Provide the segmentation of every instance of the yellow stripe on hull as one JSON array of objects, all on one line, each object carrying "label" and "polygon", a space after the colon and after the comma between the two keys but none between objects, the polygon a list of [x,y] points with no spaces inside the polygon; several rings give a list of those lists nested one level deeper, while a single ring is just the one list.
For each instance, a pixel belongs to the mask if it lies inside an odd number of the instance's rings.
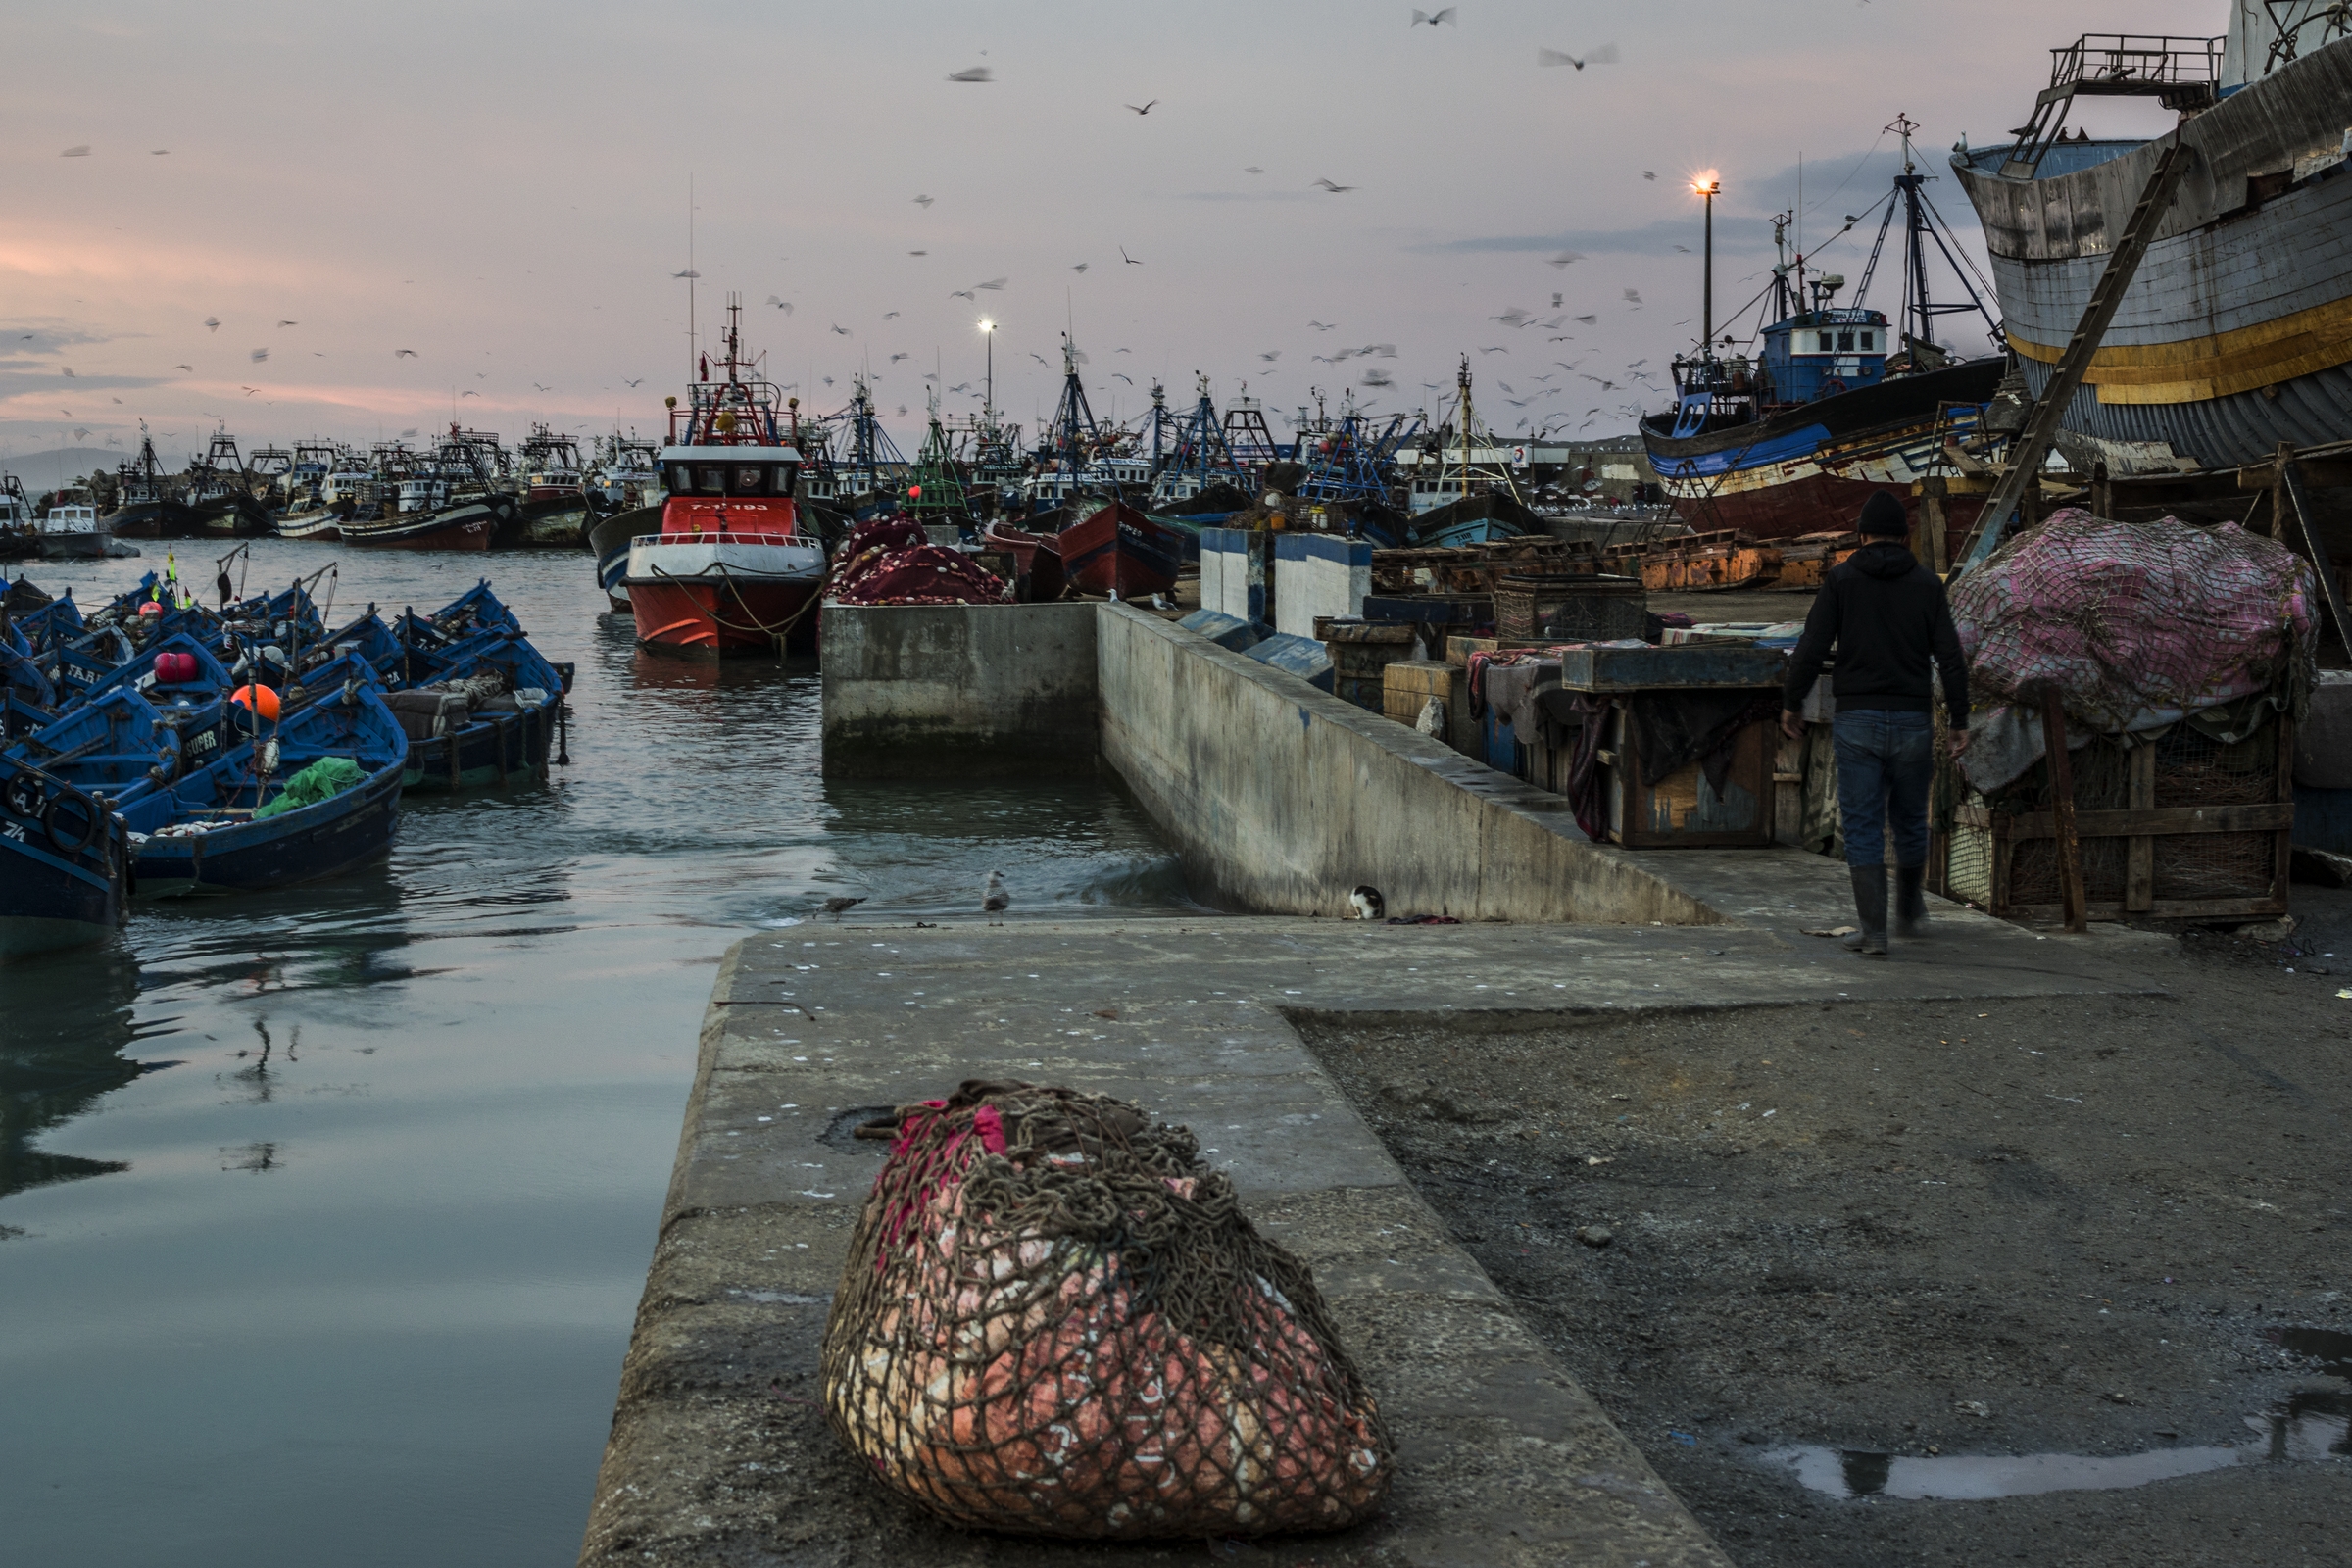
[{"label": "yellow stripe on hull", "polygon": [[[2339,300],[2229,332],[2151,345],[2114,345],[2096,350],[2084,377],[2102,404],[2179,404],[2202,401],[2254,390],[2352,362],[2352,300]],[[2008,341],[2019,354],[2044,364],[2056,364],[2064,348],[2034,342],[2011,332]]]}]

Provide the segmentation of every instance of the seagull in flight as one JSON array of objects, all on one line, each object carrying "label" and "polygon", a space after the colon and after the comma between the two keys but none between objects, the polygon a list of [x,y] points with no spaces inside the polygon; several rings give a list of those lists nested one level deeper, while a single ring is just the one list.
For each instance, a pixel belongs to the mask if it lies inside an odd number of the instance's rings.
[{"label": "seagull in flight", "polygon": [[995,279],[979,283],[973,286],[977,290],[1003,290],[1009,280],[1004,276]]},{"label": "seagull in flight", "polygon": [[787,315],[793,314],[793,307],[790,302],[785,302],[776,296],[770,295],[765,302],[768,306],[780,309]]},{"label": "seagull in flight", "polygon": [[298,321],[286,319],[281,319],[276,322],[277,328],[284,328],[299,325]]},{"label": "seagull in flight", "polygon": [[1441,24],[1451,25],[1455,24],[1456,7],[1446,7],[1434,13],[1425,13],[1417,9],[1412,11],[1409,26],[1417,27],[1425,23],[1434,28]]},{"label": "seagull in flight", "polygon": [[1071,270],[1075,272],[1082,273],[1086,271],[1091,264],[1083,262],[1079,264],[1074,264]]},{"label": "seagull in flight", "polygon": [[835,323],[830,329],[832,333],[840,335],[853,335],[850,329],[844,328]]},{"label": "seagull in flight", "polygon": [[1250,174],[1262,174],[1264,172],[1262,168],[1257,166],[1250,166],[1245,168],[1244,172]]},{"label": "seagull in flight", "polygon": [[1141,261],[1130,256],[1125,252],[1122,244],[1120,251],[1123,262],[1127,265],[1144,265]]},{"label": "seagull in flight", "polygon": [[886,313],[882,318],[886,320],[898,318],[902,313],[896,310]]},{"label": "seagull in flight", "polygon": [[927,194],[919,194],[912,199],[913,203],[921,206],[926,209],[935,202],[935,198]]},{"label": "seagull in flight", "polygon": [[477,397],[481,395],[478,391],[471,389],[467,389],[461,394],[461,398],[466,397]]},{"label": "seagull in flight", "polygon": [[1128,382],[1131,386],[1134,384],[1132,378],[1121,373],[1117,372],[1112,372],[1113,378]]},{"label": "seagull in flight", "polygon": [[890,355],[888,363],[894,364],[909,358],[909,354],[902,352]]},{"label": "seagull in flight", "polygon": [[1557,269],[1563,269],[1579,261],[1586,259],[1583,254],[1568,250],[1548,260],[1547,265]]},{"label": "seagull in flight", "polygon": [[1279,359],[1281,351],[1277,350],[1270,352],[1262,353],[1258,356],[1263,361],[1270,363]]},{"label": "seagull in flight", "polygon": [[1123,105],[1140,116],[1147,116],[1152,107],[1156,105],[1157,99],[1149,100],[1145,106],[1136,106],[1131,104]]},{"label": "seagull in flight", "polygon": [[1315,185],[1333,194],[1350,192],[1358,187],[1350,185],[1340,185],[1325,177],[1315,181]]},{"label": "seagull in flight", "polygon": [[412,349],[401,349],[396,351],[395,358],[412,357],[417,357],[417,353]]},{"label": "seagull in flight", "polygon": [[951,298],[960,297],[969,300],[977,300],[974,292],[970,290],[959,290],[951,292]]},{"label": "seagull in flight", "polygon": [[1676,252],[1684,254],[1690,254],[1691,252],[1690,247],[1678,243],[1672,247]]},{"label": "seagull in flight", "polygon": [[1318,320],[1311,319],[1307,324],[1312,328],[1321,331],[1327,331],[1335,328],[1338,323],[1323,323]]},{"label": "seagull in flight", "polygon": [[699,279],[702,275],[697,270],[689,269],[670,274],[673,279]]},{"label": "seagull in flight", "polygon": [[1538,53],[1539,65],[1546,67],[1569,65],[1580,73],[1590,64],[1616,64],[1620,57],[1617,45],[1611,42],[1591,49],[1582,57],[1547,48],[1540,48]]},{"label": "seagull in flight", "polygon": [[1645,181],[1654,181],[1657,177],[1655,172],[1646,170],[1642,172],[1642,176]]},{"label": "seagull in flight", "polygon": [[183,364],[181,365],[176,365],[172,368],[179,370],[193,371],[193,366]]},{"label": "seagull in flight", "polygon": [[218,317],[208,317],[203,323],[211,331],[217,331],[221,323]]},{"label": "seagull in flight", "polygon": [[984,83],[993,81],[993,71],[986,67],[972,67],[950,74],[946,79],[952,82],[966,83]]},{"label": "seagull in flight", "polygon": [[543,393],[551,392],[552,388],[533,382],[534,389]]}]

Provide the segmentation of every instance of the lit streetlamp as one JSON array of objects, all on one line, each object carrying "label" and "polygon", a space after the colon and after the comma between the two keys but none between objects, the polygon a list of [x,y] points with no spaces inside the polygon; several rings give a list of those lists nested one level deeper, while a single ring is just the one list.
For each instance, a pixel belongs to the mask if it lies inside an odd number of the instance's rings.
[{"label": "lit streetlamp", "polygon": [[1704,202],[1704,244],[1702,303],[1702,360],[1711,359],[1713,349],[1712,328],[1712,202],[1721,189],[1720,179],[1711,172],[1696,177],[1692,184],[1693,193],[1700,195]]},{"label": "lit streetlamp", "polygon": [[984,318],[978,322],[978,328],[983,332],[987,346],[986,394],[984,398],[984,418],[993,425],[993,337],[997,325],[992,319]]}]

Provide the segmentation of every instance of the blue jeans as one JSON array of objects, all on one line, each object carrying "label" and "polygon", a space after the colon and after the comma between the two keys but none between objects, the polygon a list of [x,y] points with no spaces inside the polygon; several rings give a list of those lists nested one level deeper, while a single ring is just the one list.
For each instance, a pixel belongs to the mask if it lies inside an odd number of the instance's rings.
[{"label": "blue jeans", "polygon": [[1848,866],[1863,867],[1885,864],[1885,832],[1890,821],[1900,867],[1923,867],[1928,856],[1928,803],[1933,774],[1933,725],[1931,713],[1887,710],[1838,711],[1833,726],[1841,828]]}]

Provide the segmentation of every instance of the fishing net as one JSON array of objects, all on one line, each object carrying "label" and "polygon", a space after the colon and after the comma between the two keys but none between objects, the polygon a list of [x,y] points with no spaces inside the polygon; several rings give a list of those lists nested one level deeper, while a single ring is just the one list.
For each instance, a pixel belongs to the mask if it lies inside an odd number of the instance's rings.
[{"label": "fishing net", "polygon": [[2143,728],[2255,692],[2278,690],[2298,707],[2313,681],[2316,579],[2309,564],[2275,541],[2249,534],[2232,523],[2198,528],[2169,517],[2153,523],[2120,523],[2067,508],[2008,545],[1954,584],[1950,601],[1977,706],[2035,702],[2054,685],[2073,720],[2107,734]]},{"label": "fishing net", "polygon": [[830,598],[844,605],[931,605],[1010,603],[1014,585],[981,567],[965,553],[924,543],[906,547],[871,550],[853,558],[837,572]]},{"label": "fishing net", "polygon": [[1134,1104],[1062,1089],[967,1081],[950,1100],[924,1102],[865,1130],[896,1139],[860,1216],[826,1332],[822,1369],[829,1419],[842,1440],[892,1489],[956,1524],[1057,1537],[1130,1539],[1238,1536],[1345,1527],[1368,1516],[1387,1490],[1394,1460],[1388,1435],[1304,1266],[1251,1228],[1226,1176],[1203,1165],[1189,1130],[1148,1123]]}]

